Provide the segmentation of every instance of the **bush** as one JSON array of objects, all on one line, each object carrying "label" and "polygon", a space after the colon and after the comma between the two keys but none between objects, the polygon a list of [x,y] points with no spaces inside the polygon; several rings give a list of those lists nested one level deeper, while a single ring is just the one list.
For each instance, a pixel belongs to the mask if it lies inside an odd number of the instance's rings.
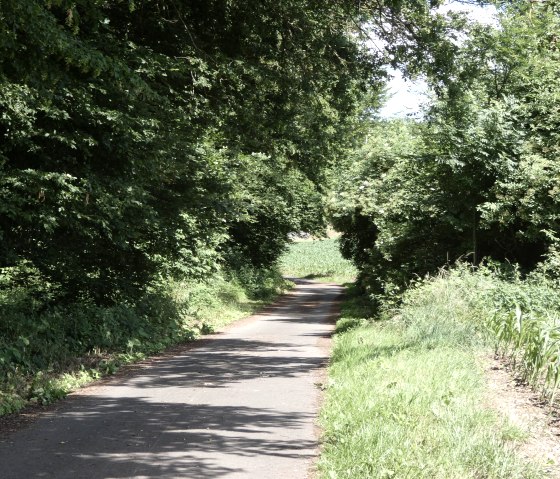
[{"label": "bush", "polygon": [[545,266],[525,277],[521,276],[518,270],[510,265],[489,264],[474,271],[466,265],[460,265],[449,271],[442,271],[439,275],[419,282],[404,293],[400,310],[404,321],[414,326],[408,330],[412,340],[417,337],[430,338],[435,342],[447,341],[458,344],[468,345],[484,339],[491,342],[499,354],[506,358],[521,377],[552,401],[560,384],[560,297],[557,280],[542,272]]},{"label": "bush", "polygon": [[67,305],[51,304],[37,299],[38,291],[21,287],[5,289],[0,297],[0,414],[14,412],[30,401],[47,403],[57,399],[73,389],[104,374],[114,373],[121,364],[136,360],[175,343],[192,340],[225,324],[248,314],[286,288],[287,284],[275,270],[260,270],[247,267],[235,272],[219,272],[204,281],[170,279],[149,285],[143,295],[134,302],[126,302],[110,306],[101,306],[89,301],[82,301]]}]

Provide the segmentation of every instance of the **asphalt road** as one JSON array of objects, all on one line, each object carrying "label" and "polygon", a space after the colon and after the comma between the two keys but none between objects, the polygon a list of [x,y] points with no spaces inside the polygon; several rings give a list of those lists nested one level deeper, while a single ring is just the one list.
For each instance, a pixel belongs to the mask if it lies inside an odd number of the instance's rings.
[{"label": "asphalt road", "polygon": [[0,439],[0,479],[54,478],[59,479],[161,478],[302,479],[310,476],[317,451],[317,429],[315,424],[320,398],[319,382],[328,359],[329,341],[337,311],[341,287],[302,281],[294,290],[261,313],[238,323],[224,332],[185,348],[174,355],[147,362],[145,366],[128,374],[80,391],[20,430]]}]

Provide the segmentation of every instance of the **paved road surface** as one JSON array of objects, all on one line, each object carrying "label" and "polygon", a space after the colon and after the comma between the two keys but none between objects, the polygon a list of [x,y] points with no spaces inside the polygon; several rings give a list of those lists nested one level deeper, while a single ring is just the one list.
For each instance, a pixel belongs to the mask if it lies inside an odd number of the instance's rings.
[{"label": "paved road surface", "polygon": [[134,373],[85,390],[72,396],[25,428],[0,439],[0,479],[54,478],[59,479],[160,478],[303,479],[307,477],[317,452],[317,441],[315,424],[319,395],[316,384],[328,358],[328,339],[333,327],[341,287],[301,281],[295,290],[260,314],[243,321],[226,331],[185,349],[176,355],[154,361]]}]

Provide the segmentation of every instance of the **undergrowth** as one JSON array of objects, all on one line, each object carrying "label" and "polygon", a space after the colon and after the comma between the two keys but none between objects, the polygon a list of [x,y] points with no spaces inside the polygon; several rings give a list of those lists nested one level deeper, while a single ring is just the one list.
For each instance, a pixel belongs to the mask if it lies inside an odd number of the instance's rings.
[{"label": "undergrowth", "polygon": [[185,282],[169,280],[151,286],[146,294],[134,304],[121,303],[107,308],[83,301],[68,305],[48,307],[25,289],[2,291],[0,297],[0,415],[16,412],[30,403],[47,404],[64,396],[71,391],[105,375],[115,373],[121,365],[140,360],[171,345],[192,340],[253,312],[264,304],[271,301],[283,290],[290,286],[275,270],[257,271],[248,269],[234,274],[217,274],[204,282]]},{"label": "undergrowth", "polygon": [[326,479],[359,478],[520,478],[541,478],[545,476],[539,466],[517,456],[514,448],[527,436],[525,432],[513,426],[484,405],[486,386],[481,358],[488,349],[483,316],[493,314],[495,305],[488,304],[489,278],[462,270],[420,283],[406,292],[399,307],[388,308],[374,321],[363,298],[353,297],[346,301],[337,331],[321,421],[323,429],[323,450],[319,464],[320,475]]},{"label": "undergrowth", "polygon": [[443,294],[447,300],[434,303],[434,307],[439,307],[453,311],[456,323],[474,328],[493,345],[496,353],[504,357],[522,379],[528,383],[548,401],[554,401],[560,382],[560,306],[559,281],[537,270],[523,278],[514,267],[483,266],[473,273],[467,266],[458,266],[450,271],[445,271],[436,277],[423,282],[420,287],[411,289],[404,297],[405,305],[410,301],[417,302]]}]

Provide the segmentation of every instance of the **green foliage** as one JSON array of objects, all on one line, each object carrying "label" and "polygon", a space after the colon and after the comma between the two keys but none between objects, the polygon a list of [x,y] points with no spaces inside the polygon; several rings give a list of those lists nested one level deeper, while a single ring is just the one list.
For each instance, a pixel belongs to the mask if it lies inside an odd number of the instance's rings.
[{"label": "green foliage", "polygon": [[[448,328],[455,332],[464,331],[463,338],[457,338],[457,344],[466,344],[483,337],[494,344],[496,352],[505,357],[522,379],[541,392],[544,397],[553,402],[560,383],[560,338],[558,334],[558,324],[560,320],[560,298],[557,293],[558,281],[540,272],[535,272],[525,279],[521,279],[518,271],[510,267],[498,269],[493,263],[474,272],[465,266],[459,266],[434,278],[421,282],[403,295],[403,319],[413,325],[421,336],[426,330],[431,337],[447,334]],[[422,324],[416,312],[415,307],[431,308],[433,315],[429,324]]]},{"label": "green foliage", "polygon": [[426,271],[440,263],[446,254],[434,240],[435,233],[446,234],[446,225],[440,221],[440,203],[444,198],[434,174],[435,167],[423,153],[425,149],[422,140],[423,125],[411,121],[398,120],[374,123],[371,127],[364,145],[339,168],[332,171],[332,191],[327,204],[330,218],[335,228],[343,233],[341,240],[342,253],[345,257],[354,261],[360,272],[362,282],[372,295],[400,286],[414,272]]},{"label": "green foliage", "polygon": [[548,400],[553,402],[560,384],[560,335],[558,329],[560,318],[560,300],[557,293],[558,283],[540,275],[532,275],[528,280],[510,283],[503,281],[498,282],[491,297],[493,305],[493,314],[484,317],[490,336],[495,342],[496,351],[505,356],[521,377]]},{"label": "green foliage", "polygon": [[232,305],[235,317],[274,295],[281,281],[270,269],[285,249],[290,231],[320,232],[324,227],[321,184],[326,166],[351,145],[362,100],[373,77],[380,78],[380,70],[347,25],[355,10],[354,5],[297,0],[232,2],[221,0],[203,2],[137,1],[0,0],[0,383],[12,410],[19,407],[21,398],[49,402],[68,387],[52,386],[51,375],[73,365],[76,357],[93,357],[84,374],[90,377],[114,370],[121,359],[99,363],[105,354],[134,357],[215,328],[205,318],[222,315],[223,305]]},{"label": "green foliage", "polygon": [[240,162],[234,177],[228,179],[238,185],[235,199],[239,206],[235,220],[230,228],[229,250],[226,259],[234,269],[248,261],[255,267],[265,267],[275,263],[285,249],[289,232],[297,231],[322,232],[325,228],[322,207],[322,198],[316,186],[299,171],[286,164],[282,165],[276,164],[267,155],[256,154],[239,158]]},{"label": "green foliage", "polygon": [[463,296],[468,288],[459,290],[444,281],[433,281],[407,293],[403,306],[381,321],[368,320],[368,311],[355,304],[356,298],[351,298],[344,304],[326,386],[326,399],[320,416],[324,431],[322,453],[319,463],[320,476],[326,478],[378,477],[383,478],[415,477],[422,478],[480,477],[495,478],[543,478],[540,468],[516,456],[514,448],[527,433],[513,427],[484,406],[480,399],[486,392],[480,357],[482,343],[473,339],[473,325],[463,324],[465,307],[471,301]]},{"label": "green foliage", "polygon": [[0,16],[0,194],[0,268],[18,268],[21,262],[28,263],[59,291],[58,302],[83,301],[112,306],[142,296],[152,279],[168,274],[194,279],[214,273],[221,265],[248,261],[257,266],[270,266],[284,250],[287,231],[323,228],[318,186],[324,167],[352,141],[351,133],[360,100],[368,85],[370,60],[345,25],[354,7],[311,1],[253,1],[235,5],[219,0],[194,5],[171,1],[114,2],[3,0]]},{"label": "green foliage", "polygon": [[[533,268],[557,245],[560,211],[557,201],[558,165],[558,88],[557,73],[560,63],[555,33],[559,28],[560,12],[556,2],[508,2],[500,6],[500,28],[463,23],[461,41],[453,40],[453,28],[461,26],[458,16],[440,42],[435,35],[426,48],[436,56],[430,58],[408,59],[409,68],[422,68],[435,95],[422,120],[368,121],[366,141],[334,170],[328,207],[330,219],[342,233],[342,252],[359,267],[362,283],[373,297],[399,291],[414,277],[436,272],[442,266],[466,258],[476,265],[485,257],[519,264],[525,273]],[[444,59],[449,49],[448,41],[454,42],[453,54],[436,68],[438,51]],[[427,10],[419,8],[413,15],[423,17],[429,23]]]},{"label": "green foliage", "polygon": [[[358,266],[360,284],[392,320],[365,326],[360,318],[344,318],[334,356],[324,421],[327,439],[322,467],[325,477],[541,477],[543,473],[518,462],[504,445],[511,433],[483,411],[478,402],[483,389],[478,358],[484,338],[489,338],[524,379],[553,399],[560,382],[558,259],[559,218],[558,197],[558,98],[560,8],[558,2],[498,2],[499,27],[472,24],[459,15],[447,21],[430,8],[439,2],[365,2],[363,7],[388,20],[394,15],[387,28],[373,22],[373,31],[389,30],[390,37],[399,40],[385,49],[393,54],[391,61],[410,75],[424,73],[434,95],[421,120],[378,121],[373,115],[362,122],[367,138],[331,170],[328,219],[342,232],[341,252]],[[421,279],[459,260],[471,263],[431,279]]]}]

